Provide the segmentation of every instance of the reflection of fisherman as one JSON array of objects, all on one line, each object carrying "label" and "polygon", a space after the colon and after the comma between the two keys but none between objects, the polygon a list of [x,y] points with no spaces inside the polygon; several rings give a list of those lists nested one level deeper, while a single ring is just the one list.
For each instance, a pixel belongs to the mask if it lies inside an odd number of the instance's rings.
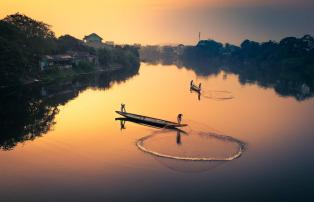
[{"label": "reflection of fisherman", "polygon": [[126,104],[121,104],[121,112],[126,112],[125,105]]},{"label": "reflection of fisherman", "polygon": [[125,120],[120,120],[120,130],[126,129],[125,124]]},{"label": "reflection of fisherman", "polygon": [[182,114],[178,114],[177,119],[178,123],[181,124],[183,114],[182,116]]},{"label": "reflection of fisherman", "polygon": [[178,129],[176,139],[176,143],[179,145],[181,145],[181,134],[179,130]]}]

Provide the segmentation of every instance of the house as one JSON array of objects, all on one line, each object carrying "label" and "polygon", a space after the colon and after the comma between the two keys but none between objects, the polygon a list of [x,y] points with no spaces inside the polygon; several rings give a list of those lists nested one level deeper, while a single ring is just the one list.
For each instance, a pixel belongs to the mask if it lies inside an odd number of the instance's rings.
[{"label": "house", "polygon": [[68,52],[68,54],[72,56],[73,60],[73,64],[78,65],[82,62],[86,62],[92,64],[96,66],[99,65],[99,61],[97,56],[95,55],[93,55],[87,52]]},{"label": "house", "polygon": [[98,35],[94,33],[93,33],[89,35],[88,35],[83,38],[84,43],[88,46],[96,49],[102,48],[106,45],[103,43],[102,42],[102,38]]},{"label": "house", "polygon": [[88,35],[83,38],[83,41],[86,43],[102,43],[102,38],[98,35],[95,33],[91,33],[93,34]]},{"label": "house", "polygon": [[59,55],[47,55],[43,56],[39,63],[40,68],[42,71],[45,70],[56,68],[63,69],[72,68],[74,64],[75,65],[79,65],[82,62],[86,62],[92,64],[96,66],[99,64],[98,59],[98,57],[87,52],[80,52],[70,51],[65,54]]},{"label": "house", "polygon": [[39,62],[40,69],[43,71],[44,70],[46,70],[54,68],[60,68],[64,69],[71,68],[73,63],[73,57],[67,54],[64,54],[60,55],[46,55],[42,57],[42,58]]}]

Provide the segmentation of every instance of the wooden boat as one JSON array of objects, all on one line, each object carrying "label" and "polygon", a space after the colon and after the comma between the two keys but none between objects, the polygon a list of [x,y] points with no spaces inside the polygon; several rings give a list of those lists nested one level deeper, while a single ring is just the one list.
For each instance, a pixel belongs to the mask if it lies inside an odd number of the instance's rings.
[{"label": "wooden boat", "polygon": [[[116,121],[130,122],[145,126],[155,128],[164,128],[166,127],[160,127],[160,125],[157,125],[153,123],[143,122],[138,120],[122,117],[124,118],[120,117],[119,118],[115,118]],[[179,134],[183,134],[185,135],[188,133],[178,128],[174,127],[167,127],[165,128],[167,129],[176,131],[181,133]]]},{"label": "wooden boat", "polygon": [[201,88],[200,87],[193,84],[190,86],[190,89],[200,93],[201,92]]},{"label": "wooden boat", "polygon": [[164,120],[141,115],[129,113],[127,112],[116,111],[116,113],[127,118],[136,122],[141,122],[142,124],[153,125],[157,127],[164,128],[171,128],[184,127],[188,125],[186,124],[181,124],[174,122]]}]

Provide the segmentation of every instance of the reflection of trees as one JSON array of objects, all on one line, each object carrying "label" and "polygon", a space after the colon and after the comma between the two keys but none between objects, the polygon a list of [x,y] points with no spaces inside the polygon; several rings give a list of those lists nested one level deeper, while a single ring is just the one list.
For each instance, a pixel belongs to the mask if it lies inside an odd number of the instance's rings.
[{"label": "reflection of trees", "polygon": [[0,148],[7,150],[15,146],[19,142],[23,142],[27,140],[32,140],[36,137],[48,131],[54,123],[53,121],[54,117],[58,112],[57,106],[48,104],[43,100],[40,97],[38,93],[37,88],[32,89],[18,88],[15,89],[8,89],[1,91],[0,108],[0,115],[1,121],[0,126],[1,130],[0,143]]},{"label": "reflection of trees", "polygon": [[59,113],[58,106],[65,104],[79,95],[79,93],[88,88],[107,89],[111,87],[114,82],[123,82],[129,78],[137,74],[139,67],[132,69],[132,71],[126,71],[122,70],[112,73],[94,74],[77,77],[72,80],[60,81],[53,83],[41,85],[22,86],[0,89],[0,149],[7,150],[11,149],[19,143],[34,139],[41,136],[49,131],[55,123],[54,121],[55,115]]},{"label": "reflection of trees", "polygon": [[[286,59],[282,62],[283,59],[274,59],[270,57],[265,60],[259,59],[260,53],[253,48],[257,45],[252,42],[253,44],[246,45],[247,42],[243,45],[250,46],[250,51],[243,51],[237,54],[231,55],[216,54],[209,57],[207,52],[198,47],[187,47],[184,52],[180,56],[173,60],[171,64],[175,65],[179,68],[184,68],[192,70],[199,76],[207,77],[213,75],[217,75],[222,71],[239,75],[239,82],[243,85],[253,83],[265,88],[273,88],[280,96],[292,96],[298,100],[304,100],[313,96],[314,82],[314,72],[311,66],[311,61],[292,59]],[[154,58],[151,52],[145,55],[143,52],[146,49],[142,50],[142,55],[149,64],[168,64],[168,58],[164,59],[160,53]],[[266,50],[262,53],[266,54],[265,51],[272,48],[272,43],[271,42],[261,45]],[[244,53],[249,53],[252,55],[244,55]],[[302,66],[307,63],[306,67]]]},{"label": "reflection of trees", "polygon": [[282,96],[292,96],[298,100],[304,100],[313,96],[314,94],[313,92],[314,84],[310,75],[307,75],[302,69],[294,68],[288,68],[284,66],[280,66],[276,68],[272,66],[266,64],[262,65],[249,63],[250,64],[236,63],[225,65],[231,68],[222,70],[239,75],[239,81],[242,85],[253,83],[265,88],[273,88],[276,92],[278,94]]}]

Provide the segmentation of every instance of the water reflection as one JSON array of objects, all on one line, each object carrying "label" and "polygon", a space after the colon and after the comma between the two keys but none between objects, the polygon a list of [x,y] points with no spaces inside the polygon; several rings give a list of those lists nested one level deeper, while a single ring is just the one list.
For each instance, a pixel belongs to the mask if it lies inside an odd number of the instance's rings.
[{"label": "water reflection", "polygon": [[197,98],[200,102],[201,98],[201,94],[202,95],[201,91],[196,91],[190,88],[190,92],[193,94],[196,94],[197,96]]},{"label": "water reflection", "polygon": [[[199,173],[206,172],[210,170],[212,170],[228,162],[229,161],[205,161],[207,162],[201,161],[180,161],[173,159],[169,158],[165,158],[157,155],[151,155],[155,161],[159,163],[163,166],[171,170],[176,172],[187,173]],[[134,123],[137,124],[157,129],[161,129],[157,131],[152,132],[155,134],[165,135],[166,134],[170,134],[169,138],[171,138],[170,142],[175,142],[176,145],[180,147],[185,142],[182,142],[182,135],[188,135],[188,133],[182,130],[178,129],[164,129],[154,125],[150,125],[141,123],[141,122],[126,118],[115,118],[115,120],[120,122],[120,130],[125,130],[126,128],[126,122]],[[172,136],[171,136],[174,131],[176,134],[172,140]],[[174,146],[173,143],[172,146]]]},{"label": "water reflection", "polygon": [[[174,128],[169,129],[161,127],[152,123],[148,124],[148,123],[137,120],[130,119],[126,118],[115,118],[120,121],[120,129],[122,130],[126,129],[125,124],[127,121],[146,126],[156,128],[161,130],[154,131],[150,134],[143,137],[137,140],[136,144],[139,149],[145,153],[161,158],[176,160],[191,161],[231,161],[236,159],[240,157],[246,149],[246,143],[239,140],[230,136],[219,134],[213,133],[208,131],[204,132],[199,131],[189,128],[189,132],[180,129]],[[184,152],[182,153],[181,149],[178,150],[179,147],[183,146],[183,142],[181,136],[183,134],[189,136],[185,141],[188,141],[187,145],[184,145]],[[173,145],[171,140],[169,145],[168,137],[169,139],[175,138],[176,145]],[[216,150],[223,148],[223,152],[212,151],[213,149]],[[155,139],[159,139],[159,141],[155,141],[151,141]],[[166,136],[166,141],[163,140]],[[173,132],[175,132],[175,136],[174,137]],[[160,140],[163,141],[161,144]],[[170,136],[166,135],[170,134]],[[239,147],[236,149],[234,148]]]},{"label": "water reflection", "polygon": [[[300,199],[299,194],[304,193],[304,189],[311,190],[313,177],[309,177],[314,167],[311,158],[313,152],[313,124],[314,116],[313,99],[300,103],[295,100],[279,97],[270,89],[265,90],[255,85],[240,86],[236,75],[228,75],[228,80],[223,80],[223,75],[198,80],[205,88],[229,89],[237,98],[226,102],[197,101],[196,94],[189,93],[189,82],[195,74],[191,71],[170,66],[151,66],[142,64],[139,75],[120,85],[114,85],[106,91],[88,89],[83,91],[72,101],[57,107],[60,111],[54,118],[55,124],[45,136],[35,141],[17,145],[12,152],[0,152],[2,177],[1,182],[1,200],[6,201],[44,201],[58,197],[58,201],[88,201],[92,200],[121,201],[146,201],[158,192],[160,197],[156,201],[167,201],[169,194],[175,199],[193,201],[194,196],[201,196],[201,201],[210,201],[211,197],[220,201],[229,201],[242,197],[243,187],[249,187],[247,199],[253,201],[259,197],[261,190],[269,190],[281,199]],[[113,121],[118,115],[114,112],[122,101],[127,104],[127,110],[134,111],[171,120],[179,113],[184,114],[184,121],[196,131],[213,131],[217,134],[228,134],[249,144],[249,149],[237,160],[225,162],[197,162],[168,159],[144,153],[137,148],[135,144],[138,139],[161,129],[153,129],[125,121],[123,132],[120,131],[120,121]],[[234,152],[233,144],[226,146],[226,142],[216,141],[212,138],[204,138],[198,135],[185,135],[181,133],[178,139],[177,130],[152,137],[144,144],[148,148],[168,154],[199,153],[214,156],[228,156]],[[295,186],[289,186],[295,182],[302,185],[302,190],[288,194],[285,190],[294,190]],[[228,195],[224,194],[227,189],[233,191]],[[143,182],[134,187],[134,182],[139,181]],[[46,93],[53,92],[49,86]],[[81,195],[68,195],[77,192]],[[184,130],[191,132],[187,126]],[[42,190],[39,197],[38,190]],[[70,87],[59,88],[64,90]],[[190,190],[185,192],[180,190]]]},{"label": "water reflection", "polygon": [[164,129],[168,131],[176,131],[176,141],[177,145],[178,145],[182,144],[181,139],[181,135],[184,134],[188,134],[185,131],[177,128],[165,128],[160,126],[160,125],[152,123],[146,122],[142,122],[139,120],[132,119],[126,118],[115,118],[116,121],[120,121],[120,129],[121,131],[126,129],[126,122],[136,123],[137,124],[153,128],[158,129]]},{"label": "water reflection", "polygon": [[198,57],[194,57],[190,55],[185,55],[178,57],[175,53],[163,54],[142,54],[142,60],[149,64],[175,65],[179,68],[183,68],[193,70],[198,76],[202,77],[217,76],[221,71],[225,72],[224,78],[227,79],[227,74],[234,74],[239,75],[239,81],[242,85],[251,84],[256,84],[264,88],[272,88],[281,96],[291,96],[300,101],[313,97],[314,84],[311,78],[302,70],[298,70],[298,67],[292,68],[276,68],[269,66],[271,63],[260,64],[258,61],[242,62],[244,61],[222,59],[218,57],[208,58],[205,60]]},{"label": "water reflection", "polygon": [[59,111],[58,106],[63,105],[75,98],[83,91],[88,88],[104,89],[109,89],[114,82],[120,83],[125,81],[138,73],[138,67],[136,70],[128,71],[120,71],[112,73],[107,73],[87,75],[77,77],[70,80],[44,84],[37,84],[29,86],[19,86],[0,89],[0,129],[1,133],[0,140],[0,149],[5,150],[9,150],[16,146],[19,143],[34,139],[41,136],[51,130],[55,123],[54,118]]}]

